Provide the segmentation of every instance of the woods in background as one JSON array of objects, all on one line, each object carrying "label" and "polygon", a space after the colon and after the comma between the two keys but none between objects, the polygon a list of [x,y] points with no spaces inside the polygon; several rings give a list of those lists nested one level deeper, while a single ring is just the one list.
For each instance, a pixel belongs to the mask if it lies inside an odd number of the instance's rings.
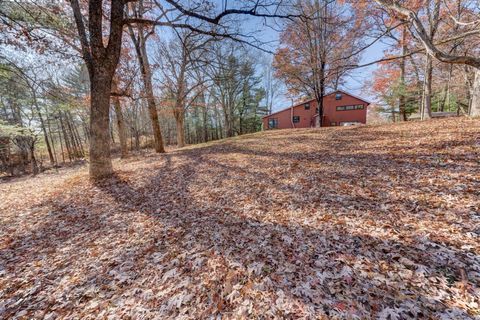
[{"label": "woods in background", "polygon": [[480,101],[477,97],[480,92],[480,88],[478,71],[480,66],[480,2],[473,0],[439,0],[407,1],[397,2],[376,0],[359,2],[357,6],[369,11],[368,17],[371,21],[372,28],[370,32],[374,35],[381,35],[389,46],[371,82],[366,85],[378,99],[384,112],[389,115],[392,121],[404,121],[411,118],[418,119],[429,119],[437,112],[449,112],[454,114],[476,116],[480,115]]},{"label": "woods in background", "polygon": [[[233,41],[220,42],[197,32],[181,30],[167,40],[162,40],[151,32],[144,31],[144,36],[130,27],[130,37],[126,37],[112,86],[110,100],[108,143],[125,158],[131,150],[153,147],[159,152],[164,152],[163,144],[182,146],[186,144],[199,143],[261,130],[261,117],[269,112],[264,100],[266,90],[261,72],[269,72],[270,66],[257,63],[250,49],[243,44]],[[91,102],[90,83],[87,66],[80,61],[61,66],[62,74],[51,68],[44,68],[45,60],[33,61],[28,64],[13,61],[4,57],[0,75],[2,95],[0,107],[2,123],[1,150],[2,172],[13,175],[31,172],[36,173],[44,167],[72,163],[85,159],[90,143],[90,119],[89,106]],[[147,60],[146,42],[147,38],[152,43]],[[270,93],[270,104],[277,97]],[[268,58],[261,52],[256,50],[256,54]],[[51,58],[60,58],[51,52]]]}]

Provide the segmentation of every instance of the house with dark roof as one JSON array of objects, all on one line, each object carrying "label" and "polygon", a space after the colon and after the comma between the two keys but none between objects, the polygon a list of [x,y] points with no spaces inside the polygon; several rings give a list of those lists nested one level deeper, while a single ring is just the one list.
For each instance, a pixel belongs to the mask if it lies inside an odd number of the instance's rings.
[{"label": "house with dark roof", "polygon": [[[338,126],[342,126],[360,124],[366,124],[367,120],[367,108],[370,104],[368,101],[348,93],[341,91],[335,91],[323,97],[323,106],[324,110],[323,115],[322,127]],[[310,99],[263,117],[263,126],[264,130],[273,129],[302,128],[318,127],[319,119],[319,113],[316,99]]]}]

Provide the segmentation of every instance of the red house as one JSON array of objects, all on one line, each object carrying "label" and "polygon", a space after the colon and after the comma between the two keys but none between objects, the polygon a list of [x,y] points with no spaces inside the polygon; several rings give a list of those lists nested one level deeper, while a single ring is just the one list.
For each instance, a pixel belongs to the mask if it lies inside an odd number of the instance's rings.
[{"label": "red house", "polygon": [[[342,91],[336,91],[323,97],[324,112],[323,119],[323,127],[348,125],[359,124],[366,124],[367,114],[367,108],[370,103],[360,98]],[[309,128],[318,126],[318,111],[316,99],[311,99],[295,105],[288,108],[271,114],[262,118],[264,130],[265,129]]]}]

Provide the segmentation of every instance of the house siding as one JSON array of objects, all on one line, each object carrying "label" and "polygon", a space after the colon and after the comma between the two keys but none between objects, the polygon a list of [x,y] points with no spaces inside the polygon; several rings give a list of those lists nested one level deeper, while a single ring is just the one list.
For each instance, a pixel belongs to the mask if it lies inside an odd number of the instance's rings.
[{"label": "house siding", "polygon": [[[341,122],[358,122],[366,125],[367,115],[367,108],[369,103],[346,93],[342,92],[342,100],[336,100],[336,92],[324,97],[324,122],[323,126],[327,127],[334,123],[339,126]],[[281,111],[272,114],[263,118],[263,126],[265,130],[269,129],[268,123],[270,119],[278,119],[278,125],[277,129],[300,128],[308,128],[316,126],[316,116],[317,102],[314,100],[310,100]],[[365,107],[360,110],[355,110],[337,111],[337,106],[362,105]],[[300,123],[292,123],[293,116],[300,116]],[[310,109],[306,111],[304,105],[308,102],[310,105]]]}]

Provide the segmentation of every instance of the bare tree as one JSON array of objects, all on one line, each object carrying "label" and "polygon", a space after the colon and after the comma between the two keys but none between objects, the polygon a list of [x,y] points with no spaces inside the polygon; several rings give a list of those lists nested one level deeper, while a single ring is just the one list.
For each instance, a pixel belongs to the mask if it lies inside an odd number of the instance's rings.
[{"label": "bare tree", "polygon": [[17,65],[12,61],[8,60],[8,64],[23,81],[21,83],[26,85],[27,89],[30,91],[32,99],[32,103],[37,115],[43,135],[49,157],[50,163],[55,166],[55,160],[45,122],[41,109],[38,96],[39,94],[41,84],[37,77],[38,70],[31,66],[28,68],[29,74],[26,73],[23,68]]},{"label": "bare tree", "polygon": [[109,29],[106,35],[108,41],[105,45],[103,22],[105,12],[103,6],[103,0],[88,0],[88,30],[85,25],[84,16],[78,0],[70,0],[81,44],[83,57],[89,73],[91,98],[90,113],[90,163],[89,170],[91,179],[99,179],[111,175],[113,171],[111,159],[109,125],[110,98],[112,82],[120,57],[122,42],[125,7],[128,1],[111,1],[109,20]]},{"label": "bare tree", "polygon": [[128,155],[127,136],[127,132],[124,118],[122,110],[120,96],[125,95],[120,92],[118,84],[118,80],[114,79],[112,82],[112,95],[111,99],[113,103],[117,124],[121,153],[121,157],[124,158]]},{"label": "bare tree", "polygon": [[173,98],[174,102],[172,106],[172,110],[176,121],[177,146],[182,148],[185,144],[185,129],[184,125],[185,119],[185,111],[196,99],[201,92],[196,89],[204,84],[205,80],[198,72],[205,64],[205,53],[207,43],[211,40],[193,31],[184,30],[175,33],[174,37],[171,41],[162,43],[159,50],[158,61],[161,67],[160,71],[163,81],[163,87],[169,97]]},{"label": "bare tree", "polygon": [[323,114],[323,100],[327,87],[337,90],[341,81],[350,70],[348,66],[357,62],[360,53],[359,46],[361,42],[361,25],[349,6],[330,0],[311,0],[307,1],[297,1],[295,8],[300,18],[288,22],[285,30],[281,36],[281,45],[276,53],[274,63],[277,76],[285,82],[290,92],[294,95],[302,95],[316,98],[319,114],[318,120],[320,127],[324,119]]},{"label": "bare tree", "polygon": [[[147,50],[147,39],[154,34],[154,27],[147,30],[143,24],[138,24],[136,34],[132,25],[129,25],[129,34],[134,44],[137,57],[140,66],[144,87],[148,108],[150,118],[153,131],[156,153],[163,153],[165,152],[162,135],[159,122],[157,107],[153,90],[152,76],[152,72]],[[139,0],[136,4],[132,5],[133,16],[139,19],[143,19],[145,9],[143,0]]]},{"label": "bare tree", "polygon": [[227,45],[225,46],[219,45],[215,48],[213,57],[215,64],[210,65],[209,75],[212,79],[213,83],[212,94],[216,102],[220,107],[223,114],[224,129],[226,137],[233,137],[235,134],[235,108],[237,98],[241,91],[241,82],[239,79],[239,62],[235,54],[235,47]]},{"label": "bare tree", "polygon": [[[475,69],[475,79],[472,86],[472,93],[471,104],[469,112],[470,116],[480,116],[480,58],[473,55],[464,54],[460,55],[446,52],[440,48],[440,46],[433,38],[432,33],[427,31],[425,24],[415,11],[403,5],[398,1],[394,0],[375,0],[375,2],[397,14],[404,20],[412,24],[414,34],[424,46],[427,54],[442,62],[453,64],[461,64],[470,66]],[[460,36],[464,38],[471,36],[480,34],[480,14],[475,20],[466,22],[462,21],[458,21],[455,17],[451,16],[457,24],[461,24],[469,28]]]},{"label": "bare tree", "polygon": [[281,84],[278,78],[274,74],[274,70],[271,59],[266,59],[262,63],[263,66],[264,82],[263,86],[265,91],[265,106],[269,115],[273,110],[273,106],[276,99],[279,96]]},{"label": "bare tree", "polygon": [[[247,42],[240,34],[234,33],[228,26],[227,16],[240,15],[267,17],[290,17],[280,13],[279,8],[283,5],[283,1],[258,1],[241,4],[233,8],[224,7],[220,12],[215,12],[208,1],[202,1],[190,7],[182,2],[173,0],[157,1],[157,8],[160,12],[153,17],[148,18],[140,17],[125,17],[126,8],[130,0],[112,1],[109,10],[109,29],[103,28],[103,20],[108,11],[104,9],[102,0],[88,0],[88,29],[85,25],[84,14],[78,0],[70,0],[82,48],[82,54],[89,71],[91,87],[90,164],[90,178],[97,179],[113,174],[110,154],[109,139],[109,101],[112,80],[119,60],[122,43],[123,27],[127,24],[134,24],[138,27],[149,25],[188,29],[219,38],[234,38],[240,41]],[[250,41],[251,45],[255,45],[254,41]],[[205,27],[198,22],[205,23]]]},{"label": "bare tree", "polygon": [[[423,101],[421,111],[421,119],[428,119],[432,117],[432,83],[433,63],[431,55],[428,53],[426,54],[425,69],[425,77],[424,84]],[[429,38],[434,39],[436,33],[440,22],[440,16],[441,0],[429,0],[425,5],[427,13],[428,21],[428,34]]]}]

